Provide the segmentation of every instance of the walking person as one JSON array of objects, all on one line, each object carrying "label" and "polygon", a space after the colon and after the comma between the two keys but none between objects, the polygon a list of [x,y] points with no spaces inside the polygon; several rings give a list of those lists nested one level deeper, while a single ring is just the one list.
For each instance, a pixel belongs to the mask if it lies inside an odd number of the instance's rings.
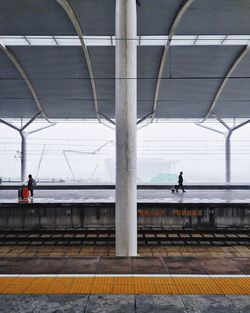
[{"label": "walking person", "polygon": [[183,173],[184,172],[180,172],[178,179],[178,186],[176,188],[176,192],[178,192],[178,189],[181,188],[183,192],[185,192],[183,184],[183,175],[182,177]]},{"label": "walking person", "polygon": [[33,198],[33,191],[36,186],[36,182],[35,179],[33,179],[31,174],[29,174],[28,177],[29,178],[28,181],[28,188],[30,193],[30,197]]}]

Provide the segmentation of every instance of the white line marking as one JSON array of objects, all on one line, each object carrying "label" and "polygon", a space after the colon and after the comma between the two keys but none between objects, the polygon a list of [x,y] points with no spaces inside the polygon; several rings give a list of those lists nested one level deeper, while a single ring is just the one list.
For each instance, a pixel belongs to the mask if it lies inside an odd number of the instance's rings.
[{"label": "white line marking", "polygon": [[0,278],[15,277],[25,278],[26,277],[66,277],[64,278],[71,277],[149,277],[147,278],[154,277],[166,277],[191,278],[250,278],[250,275],[246,275],[242,274],[241,275],[217,274],[213,275],[203,274],[194,274],[196,275],[188,274],[0,274]]}]

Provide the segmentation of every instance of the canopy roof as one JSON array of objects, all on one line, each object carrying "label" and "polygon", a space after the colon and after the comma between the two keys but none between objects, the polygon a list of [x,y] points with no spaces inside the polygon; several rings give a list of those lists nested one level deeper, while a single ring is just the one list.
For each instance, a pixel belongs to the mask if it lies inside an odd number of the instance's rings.
[{"label": "canopy roof", "polygon": [[[44,118],[91,119],[115,118],[115,26],[115,0],[0,0],[0,82],[0,118],[31,118],[41,109]],[[203,120],[215,114],[222,118],[250,118],[250,55],[248,45],[250,41],[250,0],[140,0],[141,6],[137,6],[138,20],[138,37],[130,40],[137,40],[138,48],[138,118],[157,118]],[[161,76],[160,65],[163,71]]]}]

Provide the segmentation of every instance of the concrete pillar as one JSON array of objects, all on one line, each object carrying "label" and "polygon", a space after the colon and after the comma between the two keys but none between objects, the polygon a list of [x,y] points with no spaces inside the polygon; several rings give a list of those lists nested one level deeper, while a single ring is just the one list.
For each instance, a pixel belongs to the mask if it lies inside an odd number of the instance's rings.
[{"label": "concrete pillar", "polygon": [[23,131],[21,133],[20,131],[21,139],[21,182],[24,183],[25,183],[27,176],[27,133]]},{"label": "concrete pillar", "polygon": [[231,140],[230,142],[232,131],[228,131],[230,132],[226,135],[225,144],[225,179],[227,184],[230,183],[231,183]]},{"label": "concrete pillar", "polygon": [[116,55],[115,59],[116,69],[116,161],[116,256],[137,256],[137,189],[136,152],[136,140],[137,104],[137,84],[136,80],[137,74],[137,44],[135,39],[137,34],[136,7],[136,0],[116,0]]}]

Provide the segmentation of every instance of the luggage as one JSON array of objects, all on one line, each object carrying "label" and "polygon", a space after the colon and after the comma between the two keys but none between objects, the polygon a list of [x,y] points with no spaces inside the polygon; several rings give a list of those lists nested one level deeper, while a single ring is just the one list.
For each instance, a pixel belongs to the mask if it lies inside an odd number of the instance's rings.
[{"label": "luggage", "polygon": [[23,201],[25,199],[27,199],[29,198],[29,189],[27,187],[23,187],[22,189],[22,193],[21,193]]},{"label": "luggage", "polygon": [[28,202],[29,200],[29,190],[28,188],[24,186],[25,187],[20,188],[18,191],[18,198],[19,202]]},{"label": "luggage", "polygon": [[175,185],[171,188],[171,192],[174,192],[172,193],[179,191],[177,189],[177,185]]}]

